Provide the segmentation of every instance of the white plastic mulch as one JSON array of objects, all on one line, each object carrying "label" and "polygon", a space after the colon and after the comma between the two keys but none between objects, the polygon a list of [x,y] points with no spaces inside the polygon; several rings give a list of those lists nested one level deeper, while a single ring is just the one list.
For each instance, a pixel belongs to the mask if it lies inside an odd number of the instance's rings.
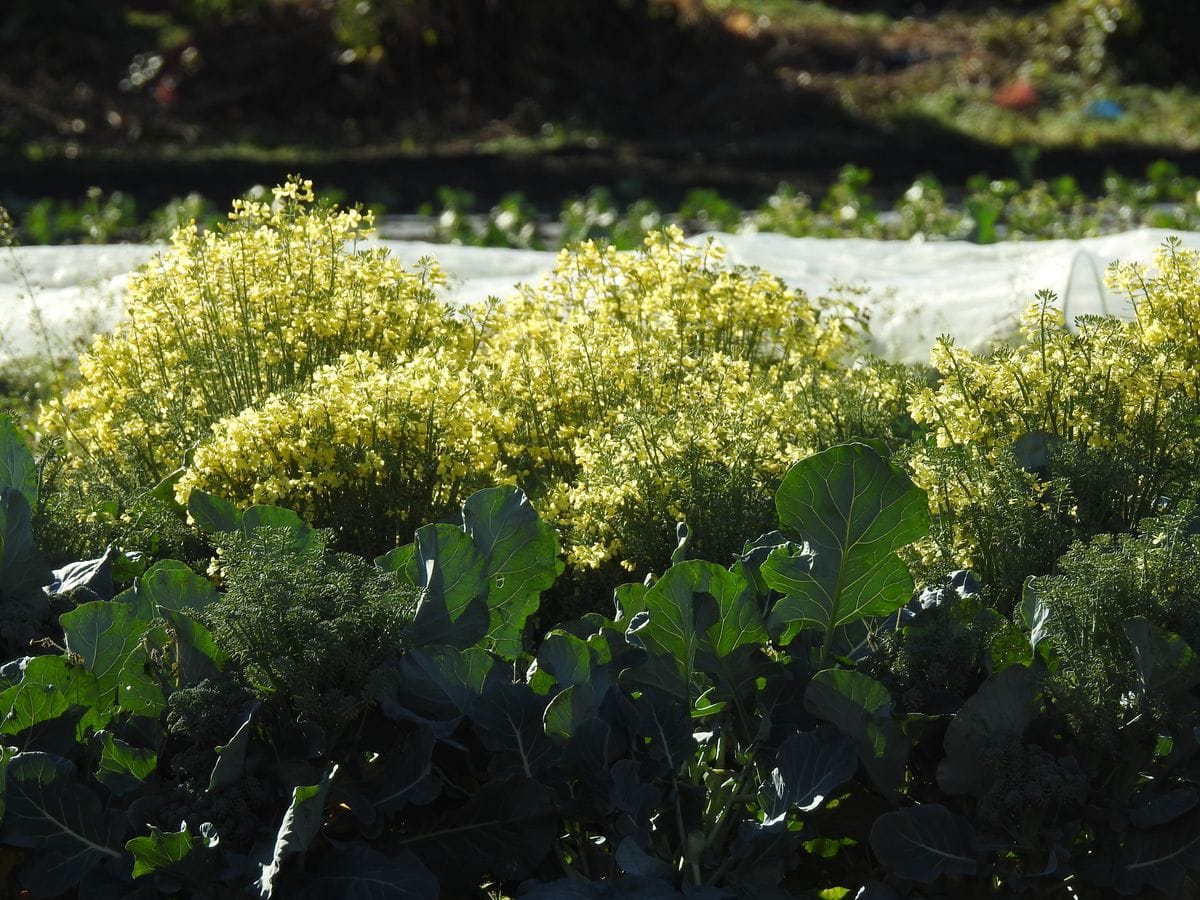
[{"label": "white plastic mulch", "polygon": [[[924,359],[934,338],[948,333],[964,346],[979,348],[1012,333],[1017,316],[1042,288],[1059,294],[1069,320],[1086,313],[1130,314],[1126,303],[1107,292],[1102,281],[1106,267],[1113,260],[1151,262],[1154,250],[1173,232],[1145,229],[1080,241],[1009,242],[983,246],[962,242],[916,242],[794,238],[770,234],[714,236],[727,248],[727,262],[760,266],[815,297],[838,291],[840,286],[866,291],[853,299],[869,312],[875,348],[888,357],[911,361]],[[118,320],[126,274],[164,249],[159,245],[21,247],[0,252],[0,359],[31,354],[72,347]],[[515,283],[533,281],[552,267],[555,253],[453,246],[407,241],[381,241],[401,261],[408,264],[433,255],[450,275],[449,300],[466,301],[507,294]],[[1200,233],[1179,233],[1185,246],[1200,249]]]}]

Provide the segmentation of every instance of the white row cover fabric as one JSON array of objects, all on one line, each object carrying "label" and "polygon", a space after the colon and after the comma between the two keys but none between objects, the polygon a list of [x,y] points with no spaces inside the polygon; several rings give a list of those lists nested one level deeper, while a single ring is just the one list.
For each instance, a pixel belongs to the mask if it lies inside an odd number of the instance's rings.
[{"label": "white row cover fabric", "polygon": [[[762,267],[815,298],[854,290],[853,300],[868,313],[876,352],[903,361],[923,361],[934,339],[948,333],[961,345],[978,349],[1010,336],[1021,311],[1045,288],[1058,294],[1069,321],[1082,314],[1130,315],[1128,304],[1105,289],[1103,276],[1110,262],[1151,262],[1154,252],[1174,231],[1145,229],[1079,241],[1009,242],[983,246],[962,242],[915,242],[850,239],[791,238],[773,234],[711,235],[727,249],[727,263]],[[98,332],[111,327],[121,315],[121,298],[128,273],[165,248],[153,245],[25,247],[0,251],[0,359],[77,349]],[[553,267],[555,252],[464,247],[411,241],[381,241],[402,263],[411,264],[424,257],[435,257],[451,278],[446,297],[456,303],[506,295],[518,282],[533,282]],[[1178,234],[1185,246],[1200,249],[1200,232]]]}]

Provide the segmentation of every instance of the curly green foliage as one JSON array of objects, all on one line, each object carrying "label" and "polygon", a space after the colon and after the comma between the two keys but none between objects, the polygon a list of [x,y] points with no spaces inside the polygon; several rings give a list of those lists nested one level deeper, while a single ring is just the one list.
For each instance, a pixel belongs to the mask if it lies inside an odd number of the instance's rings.
[{"label": "curly green foliage", "polygon": [[932,582],[963,565],[964,540],[981,551],[970,554],[970,567],[981,581],[983,595],[990,605],[1006,616],[1017,606],[1026,577],[1055,572],[1058,559],[1073,542],[1084,536],[1072,514],[1076,503],[1069,480],[1044,472],[1040,475],[1023,468],[1012,453],[1002,454],[994,461],[979,459],[957,447],[926,447],[923,464],[940,477],[937,489],[970,482],[976,489],[969,499],[953,504],[933,495],[930,502],[939,509],[930,533],[935,549],[912,563],[918,581]]},{"label": "curly green foliage", "polygon": [[306,546],[297,546],[294,530],[262,527],[247,535],[221,534],[221,569],[228,591],[204,613],[215,640],[240,666],[248,685],[260,698],[273,702],[289,714],[321,724],[329,734],[351,720],[369,704],[364,689],[373,670],[399,651],[402,631],[414,612],[416,590],[356,556],[327,551],[328,532],[316,532]]},{"label": "curly green foliage", "polygon": [[1192,648],[1200,647],[1200,536],[1197,532],[1196,507],[1187,502],[1171,513],[1141,521],[1138,535],[1097,535],[1087,542],[1075,545],[1061,560],[1058,575],[1035,579],[1034,588],[1050,613],[1047,630],[1061,660],[1049,684],[1064,709],[1082,731],[1097,741],[1112,741],[1124,725],[1137,718],[1143,728],[1152,728],[1153,709],[1130,706],[1127,700],[1136,685],[1135,659],[1123,625],[1138,616],[1181,636]]}]

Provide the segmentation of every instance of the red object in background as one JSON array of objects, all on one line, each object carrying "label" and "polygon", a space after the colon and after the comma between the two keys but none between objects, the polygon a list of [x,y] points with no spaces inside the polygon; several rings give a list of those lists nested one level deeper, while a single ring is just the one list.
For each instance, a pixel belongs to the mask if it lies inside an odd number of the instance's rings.
[{"label": "red object in background", "polygon": [[999,107],[1015,111],[1027,111],[1035,108],[1041,103],[1041,98],[1033,84],[1026,79],[1021,78],[1008,83],[1001,87],[993,97],[993,102]]}]

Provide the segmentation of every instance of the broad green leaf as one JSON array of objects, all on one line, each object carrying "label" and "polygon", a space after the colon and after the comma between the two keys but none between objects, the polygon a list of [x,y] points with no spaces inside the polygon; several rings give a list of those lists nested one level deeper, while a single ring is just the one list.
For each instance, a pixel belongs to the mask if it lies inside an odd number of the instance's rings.
[{"label": "broad green leaf", "polygon": [[385,815],[392,815],[404,808],[429,780],[433,750],[436,743],[436,736],[431,728],[420,727],[409,733],[403,746],[392,753],[382,755],[371,764],[372,773],[370,800],[377,811]]},{"label": "broad green leaf", "polygon": [[1189,690],[1200,682],[1200,662],[1189,645],[1178,635],[1160,627],[1140,616],[1124,623],[1123,630],[1132,647],[1135,668],[1142,691],[1148,694],[1180,694]]},{"label": "broad green leaf", "polygon": [[617,587],[614,591],[614,598],[618,623],[626,623],[639,613],[645,610],[645,595],[649,589],[649,585],[642,583],[626,583]]},{"label": "broad green leaf", "polygon": [[[669,777],[679,773],[691,762],[696,746],[693,722],[690,717],[690,707],[685,707],[679,699],[662,690],[650,687],[640,690],[640,696],[631,699],[629,708],[633,715],[629,724],[633,733],[644,740],[644,750],[650,759],[658,761],[662,764],[663,773]],[[625,682],[626,676],[623,672],[621,680]]]},{"label": "broad green leaf", "polygon": [[474,646],[487,635],[490,619],[487,603],[488,584],[485,572],[485,561],[470,538],[461,530],[448,525],[428,525],[417,530],[414,560],[417,577],[415,582],[422,592],[416,613],[406,632],[406,642],[413,647],[444,645],[464,649]]},{"label": "broad green leaf", "polygon": [[897,878],[929,884],[946,875],[972,876],[978,870],[978,861],[972,847],[973,830],[969,821],[938,804],[924,804],[887,813],[878,818],[872,826],[869,839],[871,848],[877,858]]},{"label": "broad green leaf", "polygon": [[1179,889],[1186,872],[1200,870],[1200,815],[1194,814],[1171,826],[1146,830],[1130,829],[1117,860],[1117,887],[1123,894],[1143,896],[1147,887],[1155,888],[1167,897],[1181,896]]},{"label": "broad green leaf", "polygon": [[107,731],[96,732],[93,740],[100,750],[96,779],[116,795],[122,796],[142,787],[144,781],[156,768],[158,755],[152,750],[134,747]]},{"label": "broad green leaf", "polygon": [[96,677],[102,703],[113,704],[130,713],[156,719],[166,705],[161,687],[147,671],[149,656],[142,640],[149,623],[137,618],[125,605],[97,601],[84,604],[60,617],[67,649],[82,659],[84,667]]},{"label": "broad green leaf", "polygon": [[564,567],[559,555],[559,542],[555,530],[540,519],[523,491],[510,485],[480,490],[467,499],[463,506],[464,531],[470,536],[484,562],[484,575],[488,584],[487,602],[490,613],[488,639],[491,649],[506,660],[515,660],[521,648],[521,637],[527,617],[538,608],[541,592],[552,586]]},{"label": "broad green leaf", "polygon": [[187,509],[189,515],[203,533],[210,535],[237,531],[241,529],[242,515],[235,506],[222,498],[194,488],[189,495]]},{"label": "broad green leaf", "polygon": [[559,751],[557,745],[548,737],[543,723],[547,704],[546,698],[535,693],[528,685],[497,680],[488,686],[471,707],[470,714],[477,736],[492,753],[489,769],[495,774],[515,774],[534,779],[538,778],[554,763]]},{"label": "broad green leaf", "polygon": [[769,624],[785,644],[804,628],[815,627],[828,632],[864,617],[891,614],[909,601],[913,587],[911,576],[894,551],[922,537],[930,528],[927,498],[902,471],[863,443],[837,446],[795,464],[785,476],[775,499],[782,527],[802,536],[807,543],[802,549],[775,548],[763,564],[762,575],[768,586],[785,594],[771,612]]},{"label": "broad green leaf", "polygon": [[68,594],[79,590],[83,595],[82,599],[112,600],[113,580],[112,568],[113,562],[120,554],[111,544],[101,557],[74,562],[51,572],[52,580],[44,588],[47,594]]},{"label": "broad green leaf", "polygon": [[250,711],[245,720],[226,745],[217,747],[218,757],[210,776],[209,791],[219,790],[236,784],[241,781],[244,770],[246,754],[253,731],[253,727],[258,708],[256,704]]},{"label": "broad green leaf", "polygon": [[365,844],[355,842],[338,848],[336,852],[323,854],[315,865],[306,868],[303,885],[294,895],[297,900],[403,900],[438,900],[440,893],[438,880],[411,851],[381,853]]},{"label": "broad green leaf", "polygon": [[554,630],[549,633],[538,649],[537,655],[538,671],[548,673],[559,687],[564,689],[576,685],[589,683],[592,679],[592,652],[587,642],[562,630]]},{"label": "broad green leaf", "polygon": [[41,619],[49,608],[40,587],[51,582],[52,578],[49,568],[43,565],[35,548],[32,527],[32,509],[24,494],[14,488],[0,489],[0,579],[0,595],[4,600],[10,619],[16,612],[13,605],[19,602],[29,617]]},{"label": "broad green leaf", "polygon": [[257,883],[260,896],[265,899],[275,896],[274,886],[286,857],[306,851],[320,831],[324,816],[325,801],[339,766],[333,763],[317,785],[297,786],[293,790],[291,803],[285,814],[276,836],[270,860],[262,866],[262,873]]},{"label": "broad green leaf", "polygon": [[169,610],[202,612],[218,599],[218,593],[210,581],[194,571],[184,563],[170,559],[157,562],[139,579],[139,589],[145,599],[156,606]]},{"label": "broad green leaf", "polygon": [[106,816],[95,793],[77,782],[75,766],[69,760],[47,753],[32,752],[17,754],[10,759],[6,772],[6,815],[0,831],[0,842],[30,850],[22,870],[22,882],[34,895],[52,897],[65,893],[87,877],[89,872],[106,861],[121,858],[121,852],[113,848],[123,832],[123,817]]},{"label": "broad green leaf", "polygon": [[178,669],[179,682],[181,686],[193,685],[206,678],[214,676],[223,669],[228,659],[228,655],[217,646],[210,631],[193,617],[184,612],[159,607],[158,611],[170,629],[171,642],[168,648]]},{"label": "broad green leaf", "polygon": [[[1030,632],[1029,644],[1036,660],[1039,648],[1049,636],[1049,626],[1051,615],[1050,607],[1037,589],[1037,578],[1029,575],[1023,584],[1020,607],[1021,617]],[[1043,648],[1040,652],[1044,654],[1048,653],[1048,648]]]},{"label": "broad green leaf", "polygon": [[8,764],[12,757],[18,752],[16,748],[8,746],[0,745],[0,822],[3,822],[6,808],[6,775]]},{"label": "broad green leaf", "polygon": [[391,680],[386,686],[381,685],[376,699],[383,713],[390,718],[411,721],[430,726],[441,737],[449,737],[491,678],[496,659],[484,649],[474,647],[459,651],[451,647],[415,648],[402,656]]},{"label": "broad green leaf", "polygon": [[908,741],[900,732],[892,716],[892,697],[885,686],[866,675],[853,670],[827,669],[813,675],[805,693],[805,709],[813,715],[831,723],[857,743],[860,760],[875,786],[885,795],[894,797],[902,784],[908,753]]},{"label": "broad green leaf", "polygon": [[835,790],[854,776],[858,763],[858,746],[849,735],[812,731],[793,735],[781,744],[776,756],[776,764],[763,784],[761,794],[766,826],[783,821],[792,809],[809,812],[823,804]]},{"label": "broad green leaf", "polygon": [[766,643],[767,635],[752,588],[739,575],[715,564],[698,560],[690,560],[673,566],[645,593],[643,612],[631,620],[628,634],[643,643],[650,652],[671,658],[675,663],[680,680],[675,692],[682,697],[690,696],[689,689],[694,673],[702,668],[712,672],[719,661],[741,646]]},{"label": "broad green leaf", "polygon": [[149,835],[132,839],[124,845],[134,858],[132,877],[137,878],[179,865],[192,851],[197,844],[185,823],[178,832],[165,832],[153,827]]},{"label": "broad green leaf", "polygon": [[1193,786],[1182,787],[1165,791],[1155,790],[1156,786],[1152,784],[1138,792],[1129,807],[1130,822],[1138,829],[1148,829],[1167,824],[1196,808],[1200,801],[1200,789]]},{"label": "broad green leaf", "polygon": [[25,664],[20,682],[0,693],[0,709],[6,710],[0,725],[0,734],[16,735],[49,723],[72,710],[83,710],[83,715],[74,725],[75,741],[83,740],[89,731],[102,729],[108,723],[114,713],[112,696],[102,700],[100,685],[93,674],[59,656],[42,656],[29,659]]},{"label": "broad green leaf", "polygon": [[37,506],[38,492],[38,476],[35,460],[24,439],[13,423],[9,414],[0,414],[0,490],[10,488],[19,491],[24,497],[31,508]]},{"label": "broad green leaf", "polygon": [[674,879],[675,871],[670,863],[645,851],[634,837],[625,837],[620,842],[614,855],[615,862],[626,875],[670,881]]},{"label": "broad green leaf", "polygon": [[586,682],[570,686],[559,692],[546,706],[543,716],[543,726],[547,735],[569,740],[575,737],[585,724],[596,718],[598,711],[595,693]]},{"label": "broad green leaf", "polygon": [[416,564],[416,546],[414,542],[396,548],[383,555],[376,557],[375,564],[384,571],[398,574],[402,576],[411,584],[415,586],[419,584],[418,577],[418,568]]},{"label": "broad green leaf", "polygon": [[486,781],[465,804],[422,826],[421,830],[399,836],[394,843],[401,848],[411,850],[440,878],[444,897],[468,896],[477,891],[480,878],[486,875],[503,882],[515,882],[529,876],[552,851],[557,832],[558,819],[547,791],[540,783],[523,779]]},{"label": "broad green leaf", "polygon": [[728,705],[728,701],[717,701],[713,699],[715,688],[709,688],[696,698],[689,714],[691,718],[696,719],[704,718],[721,713]]},{"label": "broad green leaf", "polygon": [[1038,711],[1036,677],[1028,667],[1012,666],[987,679],[964,704],[946,729],[944,740],[945,753],[937,768],[937,781],[942,790],[951,795],[969,794],[982,797],[998,774],[978,764],[984,751],[1020,741],[1026,729]]}]

